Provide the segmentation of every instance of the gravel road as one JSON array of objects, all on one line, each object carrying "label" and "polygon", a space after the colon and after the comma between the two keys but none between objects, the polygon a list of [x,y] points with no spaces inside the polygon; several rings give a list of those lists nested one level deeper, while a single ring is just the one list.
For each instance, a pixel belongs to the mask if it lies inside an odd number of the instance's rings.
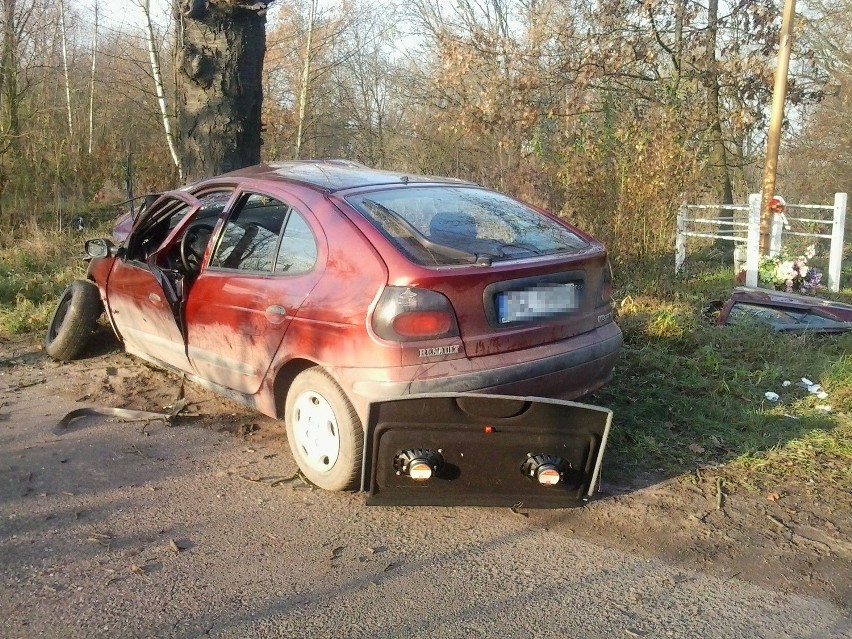
[{"label": "gravel road", "polygon": [[120,356],[75,367],[46,365],[38,352],[8,362],[0,380],[3,390],[0,423],[0,637],[442,637],[713,638],[852,637],[851,609],[842,602],[746,582],[733,568],[720,570],[619,550],[616,544],[592,543],[574,535],[575,511],[512,512],[508,509],[367,507],[361,494],[327,494],[292,478],[296,469],[277,423],[238,410],[198,391],[195,400],[206,416],[169,426],[162,421],[124,422],[98,416],[79,419],[62,431],[55,428],[60,418],[108,381],[112,390],[134,388],[144,397],[152,378],[174,394],[174,381]]}]

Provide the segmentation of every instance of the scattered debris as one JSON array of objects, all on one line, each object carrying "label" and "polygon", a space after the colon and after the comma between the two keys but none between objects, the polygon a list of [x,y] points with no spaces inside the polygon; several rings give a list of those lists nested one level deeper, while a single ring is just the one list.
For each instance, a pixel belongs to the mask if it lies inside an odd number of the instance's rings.
[{"label": "scattered debris", "polygon": [[172,539],[170,539],[168,543],[168,550],[176,554],[178,554],[183,551],[187,549],[187,547],[179,544],[179,543]]},{"label": "scattered debris", "polygon": [[784,531],[788,531],[789,530],[788,526],[779,519],[770,514],[766,514],[767,518],[773,523]]},{"label": "scattered debris", "polygon": [[[794,383],[789,380],[784,380],[781,385],[784,389],[794,386],[807,390],[810,394],[815,395],[818,399],[823,400],[827,399],[830,394],[823,390],[821,385],[806,377],[802,377],[799,381]],[[781,399],[778,393],[771,391],[767,391],[764,395],[767,400],[773,402],[779,402]],[[794,419],[798,419],[796,416],[784,414],[785,416]],[[823,408],[817,407],[818,410],[826,410]],[[830,412],[830,408],[825,412]]]},{"label": "scattered debris", "polygon": [[724,503],[724,498],[725,494],[723,489],[724,481],[722,477],[717,477],[715,482],[716,490],[716,510],[722,510]]},{"label": "scattered debris", "polygon": [[14,386],[8,387],[4,390],[12,392],[41,384],[46,383],[46,378],[42,378],[31,382],[25,383],[21,383]]},{"label": "scattered debris", "polygon": [[240,476],[241,479],[255,483],[261,483],[266,484],[271,487],[276,487],[282,484],[294,481],[299,478],[303,483],[308,484],[308,481],[300,471],[296,471],[295,473],[289,476],[252,477]]},{"label": "scattered debris", "polygon": [[188,403],[184,397],[184,387],[182,383],[175,401],[170,405],[165,407],[170,410],[167,413],[108,407],[85,407],[73,410],[68,413],[61,419],[53,430],[54,434],[63,434],[72,421],[81,417],[90,416],[98,416],[117,417],[125,421],[144,421],[161,420],[168,426],[177,416],[188,417],[197,417],[199,416],[183,413]]},{"label": "scattered debris", "polygon": [[104,547],[110,552],[111,546],[112,536],[108,534],[98,533],[92,533],[87,537],[87,541],[100,545]]},{"label": "scattered debris", "polygon": [[260,426],[256,423],[244,423],[239,425],[237,431],[236,435],[243,439],[248,439],[252,435],[260,431]]},{"label": "scattered debris", "polygon": [[137,454],[141,457],[145,459],[150,459],[150,456],[147,455],[140,450],[137,445],[133,444],[129,449],[125,451],[125,454]]},{"label": "scattered debris", "polygon": [[514,513],[524,517],[529,517],[529,511],[522,511],[521,509],[523,506],[523,502],[519,502],[511,506],[511,511]]}]

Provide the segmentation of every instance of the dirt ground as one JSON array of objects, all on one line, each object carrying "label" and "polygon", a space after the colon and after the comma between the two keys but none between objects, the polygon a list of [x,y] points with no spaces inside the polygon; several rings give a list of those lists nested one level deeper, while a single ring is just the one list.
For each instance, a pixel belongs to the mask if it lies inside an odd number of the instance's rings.
[{"label": "dirt ground", "polygon": [[[567,510],[534,511],[520,514],[550,531],[605,547],[663,560],[689,570],[740,580],[783,593],[819,598],[852,612],[852,496],[832,486],[779,486],[771,495],[757,494],[737,486],[720,485],[712,470],[659,481],[637,479],[633,487],[608,483],[605,463],[602,495],[585,507]],[[115,343],[106,337],[84,359],[71,363],[55,363],[45,355],[38,335],[0,339],[0,430],[9,419],[9,406],[35,402],[35,398],[54,397],[58,405],[126,408],[150,411],[168,411],[177,398],[181,382],[176,376],[155,369],[120,352]],[[185,427],[225,432],[245,441],[245,447],[277,451],[264,457],[264,467],[277,465],[278,474],[260,469],[238,471],[246,481],[275,481],[268,478],[292,476],[294,469],[281,424],[215,396],[193,385],[185,386],[187,406],[175,422]],[[21,495],[62,493],[62,487],[38,485],[38,472],[23,465],[0,469]],[[129,446],[129,453],[146,457],[145,448]],[[135,422],[134,429],[144,431],[146,422]],[[105,478],[91,475],[93,486]],[[86,491],[78,482],[74,492]]]}]

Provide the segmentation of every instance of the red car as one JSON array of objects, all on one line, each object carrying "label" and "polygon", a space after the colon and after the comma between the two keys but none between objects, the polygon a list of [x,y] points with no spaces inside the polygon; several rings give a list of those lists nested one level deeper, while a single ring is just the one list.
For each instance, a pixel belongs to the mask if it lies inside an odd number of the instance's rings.
[{"label": "red car", "polygon": [[73,283],[62,297],[47,334],[47,352],[57,360],[78,356],[103,310],[128,353],[186,374],[189,378],[271,416],[284,419],[293,455],[305,475],[318,486],[334,490],[354,488],[361,479],[364,431],[371,402],[427,393],[483,393],[573,399],[594,391],[609,380],[622,345],[622,333],[612,320],[610,268],[603,245],[550,214],[468,182],[379,171],[346,161],[276,162],[237,171],[161,195],[120,233],[118,245],[105,239],[87,241],[86,251],[91,258],[86,279]]}]

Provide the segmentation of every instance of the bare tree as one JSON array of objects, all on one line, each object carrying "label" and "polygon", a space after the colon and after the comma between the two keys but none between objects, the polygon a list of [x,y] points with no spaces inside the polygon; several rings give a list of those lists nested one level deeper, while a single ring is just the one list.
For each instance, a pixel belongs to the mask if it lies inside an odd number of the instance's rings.
[{"label": "bare tree", "polygon": [[299,160],[301,153],[303,133],[306,113],[311,70],[313,30],[317,3],[317,0],[311,0],[308,20],[304,59],[300,85],[299,102],[298,125],[294,158]]},{"label": "bare tree", "polygon": [[61,38],[63,67],[65,84],[67,113],[68,131],[69,139],[73,137],[73,126],[71,96],[71,87],[69,73],[67,47],[68,41],[65,11],[65,4],[64,0],[59,0]]},{"label": "bare tree", "polygon": [[182,159],[178,152],[165,97],[165,93],[158,52],[156,46],[150,8],[150,0],[142,0],[140,4],[145,17],[146,37],[152,74],[155,84],[157,99],[168,146],[173,162],[178,172],[179,178],[183,182],[183,164]]},{"label": "bare tree", "polygon": [[90,95],[89,98],[89,120],[88,143],[88,152],[91,156],[93,149],[94,125],[94,108],[95,86],[97,54],[98,33],[99,1],[95,0],[94,5],[94,19],[92,40],[91,53]]}]

